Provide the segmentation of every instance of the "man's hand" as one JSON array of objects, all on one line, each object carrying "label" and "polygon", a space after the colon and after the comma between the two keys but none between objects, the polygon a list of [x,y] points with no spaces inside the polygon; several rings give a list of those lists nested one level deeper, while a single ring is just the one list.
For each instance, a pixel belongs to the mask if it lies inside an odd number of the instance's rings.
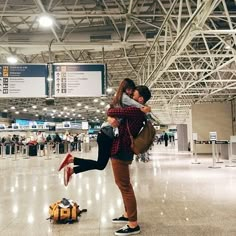
[{"label": "man's hand", "polygon": [[151,111],[151,107],[147,106],[142,106],[144,107],[140,108],[141,111],[145,113],[150,113]]},{"label": "man's hand", "polygon": [[107,119],[108,123],[113,127],[118,127],[119,126],[119,122],[116,118],[108,116]]}]

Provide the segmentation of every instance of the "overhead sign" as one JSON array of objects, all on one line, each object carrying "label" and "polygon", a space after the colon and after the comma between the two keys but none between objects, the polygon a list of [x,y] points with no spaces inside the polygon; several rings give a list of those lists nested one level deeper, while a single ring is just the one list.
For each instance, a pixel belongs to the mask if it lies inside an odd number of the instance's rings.
[{"label": "overhead sign", "polygon": [[57,97],[95,97],[104,95],[106,90],[106,68],[104,64],[88,64],[66,63],[60,63],[56,64],[53,64],[54,82],[54,96]]},{"label": "overhead sign", "polygon": [[38,97],[46,97],[46,80],[48,72],[47,71],[47,64],[33,64],[35,65],[27,64],[17,64],[13,65],[0,65],[0,97]]}]

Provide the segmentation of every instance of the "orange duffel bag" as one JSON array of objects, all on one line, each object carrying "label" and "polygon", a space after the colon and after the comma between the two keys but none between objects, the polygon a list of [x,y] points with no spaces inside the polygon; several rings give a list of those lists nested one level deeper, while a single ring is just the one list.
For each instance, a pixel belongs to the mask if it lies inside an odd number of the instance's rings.
[{"label": "orange duffel bag", "polygon": [[71,200],[64,198],[60,201],[58,201],[54,203],[49,206],[49,213],[50,217],[47,219],[49,219],[56,223],[72,223],[79,220],[78,219],[78,218],[82,212],[86,212],[88,210],[86,209],[80,210],[78,204],[72,200]]}]

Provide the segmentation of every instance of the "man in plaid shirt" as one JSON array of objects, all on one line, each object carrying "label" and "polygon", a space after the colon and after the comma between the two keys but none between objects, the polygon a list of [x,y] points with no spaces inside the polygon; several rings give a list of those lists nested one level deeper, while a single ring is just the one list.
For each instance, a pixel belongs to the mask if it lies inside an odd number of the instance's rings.
[{"label": "man in plaid shirt", "polygon": [[[127,225],[120,229],[115,232],[115,235],[132,235],[140,233],[140,228],[137,221],[137,207],[135,195],[130,180],[129,166],[132,162],[134,153],[131,148],[131,142],[128,130],[127,129],[127,122],[132,136],[136,137],[143,126],[143,123],[145,119],[145,114],[139,108],[133,107],[125,107],[123,108],[110,108],[107,113],[108,116],[113,117],[121,118],[122,119],[118,127],[119,129],[119,136],[115,138],[112,145],[111,156],[111,160],[115,181],[121,192],[124,204],[125,209],[125,213],[120,217],[116,218],[111,221],[114,223],[127,223]],[[144,104],[150,99],[151,95],[149,89],[145,86],[137,86],[135,90],[133,95],[133,99],[142,104]],[[114,119],[114,123],[111,123],[112,127],[116,125],[116,119]]]}]

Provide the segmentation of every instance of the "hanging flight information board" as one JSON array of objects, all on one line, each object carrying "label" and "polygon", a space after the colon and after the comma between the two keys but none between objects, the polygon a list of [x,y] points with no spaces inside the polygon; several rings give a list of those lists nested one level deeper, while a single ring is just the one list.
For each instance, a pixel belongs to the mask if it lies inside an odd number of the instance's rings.
[{"label": "hanging flight information board", "polygon": [[100,96],[105,94],[106,88],[106,68],[104,64],[87,64],[65,63],[59,63],[53,64],[54,82],[54,97],[91,97],[96,96],[94,97]]},{"label": "hanging flight information board", "polygon": [[46,64],[33,64],[35,65],[29,64],[17,64],[13,65],[0,65],[0,97],[7,97],[5,98],[12,97],[46,97],[46,80],[48,73]]}]

